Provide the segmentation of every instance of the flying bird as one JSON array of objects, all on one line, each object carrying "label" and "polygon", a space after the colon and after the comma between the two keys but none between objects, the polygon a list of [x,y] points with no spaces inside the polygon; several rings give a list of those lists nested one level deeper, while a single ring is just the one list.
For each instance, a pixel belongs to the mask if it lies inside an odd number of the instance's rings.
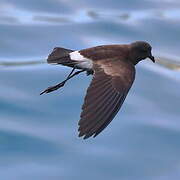
[{"label": "flying bird", "polygon": [[83,136],[84,139],[88,138],[91,136],[96,137],[99,133],[103,131],[113,119],[118,112],[122,105],[132,85],[135,78],[135,65],[142,60],[149,58],[154,62],[156,62],[151,52],[152,48],[150,44],[146,42],[142,41],[137,41],[130,44],[105,45],[93,47],[77,51],[78,50],[72,50],[59,47],[54,48],[52,52],[48,57],[47,62],[51,64],[57,64],[67,66],[72,68],[72,70],[65,80],[58,84],[54,86],[49,87],[40,94],[49,93],[58,89],[64,86],[67,81],[73,77],[85,71],[89,75],[93,75],[93,77],[89,87],[88,87],[81,113],[79,123],[78,122],[79,128],[79,137]]}]

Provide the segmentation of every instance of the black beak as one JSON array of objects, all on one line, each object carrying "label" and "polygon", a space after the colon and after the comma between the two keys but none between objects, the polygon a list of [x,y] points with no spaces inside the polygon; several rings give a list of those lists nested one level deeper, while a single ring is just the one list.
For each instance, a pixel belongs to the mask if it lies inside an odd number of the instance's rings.
[{"label": "black beak", "polygon": [[149,57],[152,61],[153,62],[155,63],[155,59],[154,56],[150,55]]}]

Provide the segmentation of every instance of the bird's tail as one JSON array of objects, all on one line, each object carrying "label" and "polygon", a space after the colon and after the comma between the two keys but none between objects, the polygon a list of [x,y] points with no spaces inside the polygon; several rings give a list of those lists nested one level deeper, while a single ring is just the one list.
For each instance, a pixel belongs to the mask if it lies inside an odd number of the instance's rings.
[{"label": "bird's tail", "polygon": [[55,47],[48,57],[47,60],[48,63],[51,64],[60,64],[65,66],[74,67],[77,63],[77,62],[70,59],[70,55],[69,54],[74,51],[72,50],[59,47]]}]

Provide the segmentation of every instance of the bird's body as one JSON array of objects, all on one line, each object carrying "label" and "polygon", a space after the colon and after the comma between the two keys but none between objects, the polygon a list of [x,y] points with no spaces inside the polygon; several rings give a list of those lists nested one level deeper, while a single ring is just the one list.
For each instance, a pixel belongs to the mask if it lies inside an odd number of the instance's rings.
[{"label": "bird's body", "polygon": [[[103,46],[98,46],[81,50],[79,51],[74,51],[67,49],[55,47],[53,51],[49,56],[47,61],[50,63],[62,64],[63,65],[72,67],[72,64],[70,63],[74,63],[74,64],[77,69],[85,69],[89,70],[93,69],[93,62],[110,58],[121,58],[118,60],[124,59],[124,60],[128,58],[128,50],[129,50],[127,45],[101,45]],[[67,55],[66,53],[67,51]]]},{"label": "bird's body", "polygon": [[[84,136],[85,139],[93,135],[96,136],[110,123],[121,107],[130,89],[135,78],[135,65],[140,61],[148,57],[154,62],[154,58],[151,53],[151,46],[147,43],[142,41],[138,41],[127,45],[108,45],[98,46],[90,48],[77,51],[61,48],[54,48],[53,52],[49,55],[48,60],[47,58],[48,63],[59,64],[71,67],[74,69],[83,69],[79,72],[85,71],[89,74],[93,74],[93,78],[91,83],[88,89],[82,109],[81,118],[79,122],[79,136]],[[47,89],[42,93],[48,93],[59,88],[57,84],[56,86]],[[71,78],[71,73],[64,82]]]}]

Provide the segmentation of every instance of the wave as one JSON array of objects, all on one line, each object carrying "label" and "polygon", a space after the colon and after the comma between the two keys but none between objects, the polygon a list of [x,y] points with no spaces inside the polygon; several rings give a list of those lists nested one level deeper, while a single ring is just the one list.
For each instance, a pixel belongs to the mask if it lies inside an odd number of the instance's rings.
[{"label": "wave", "polygon": [[[38,59],[40,60],[33,60],[17,61],[2,61],[0,62],[0,66],[4,67],[8,67],[23,66],[37,65],[44,64],[47,62],[42,59]],[[156,61],[156,63],[168,69],[175,71],[180,71],[180,61],[178,61],[173,59],[162,57],[155,57]]]}]

